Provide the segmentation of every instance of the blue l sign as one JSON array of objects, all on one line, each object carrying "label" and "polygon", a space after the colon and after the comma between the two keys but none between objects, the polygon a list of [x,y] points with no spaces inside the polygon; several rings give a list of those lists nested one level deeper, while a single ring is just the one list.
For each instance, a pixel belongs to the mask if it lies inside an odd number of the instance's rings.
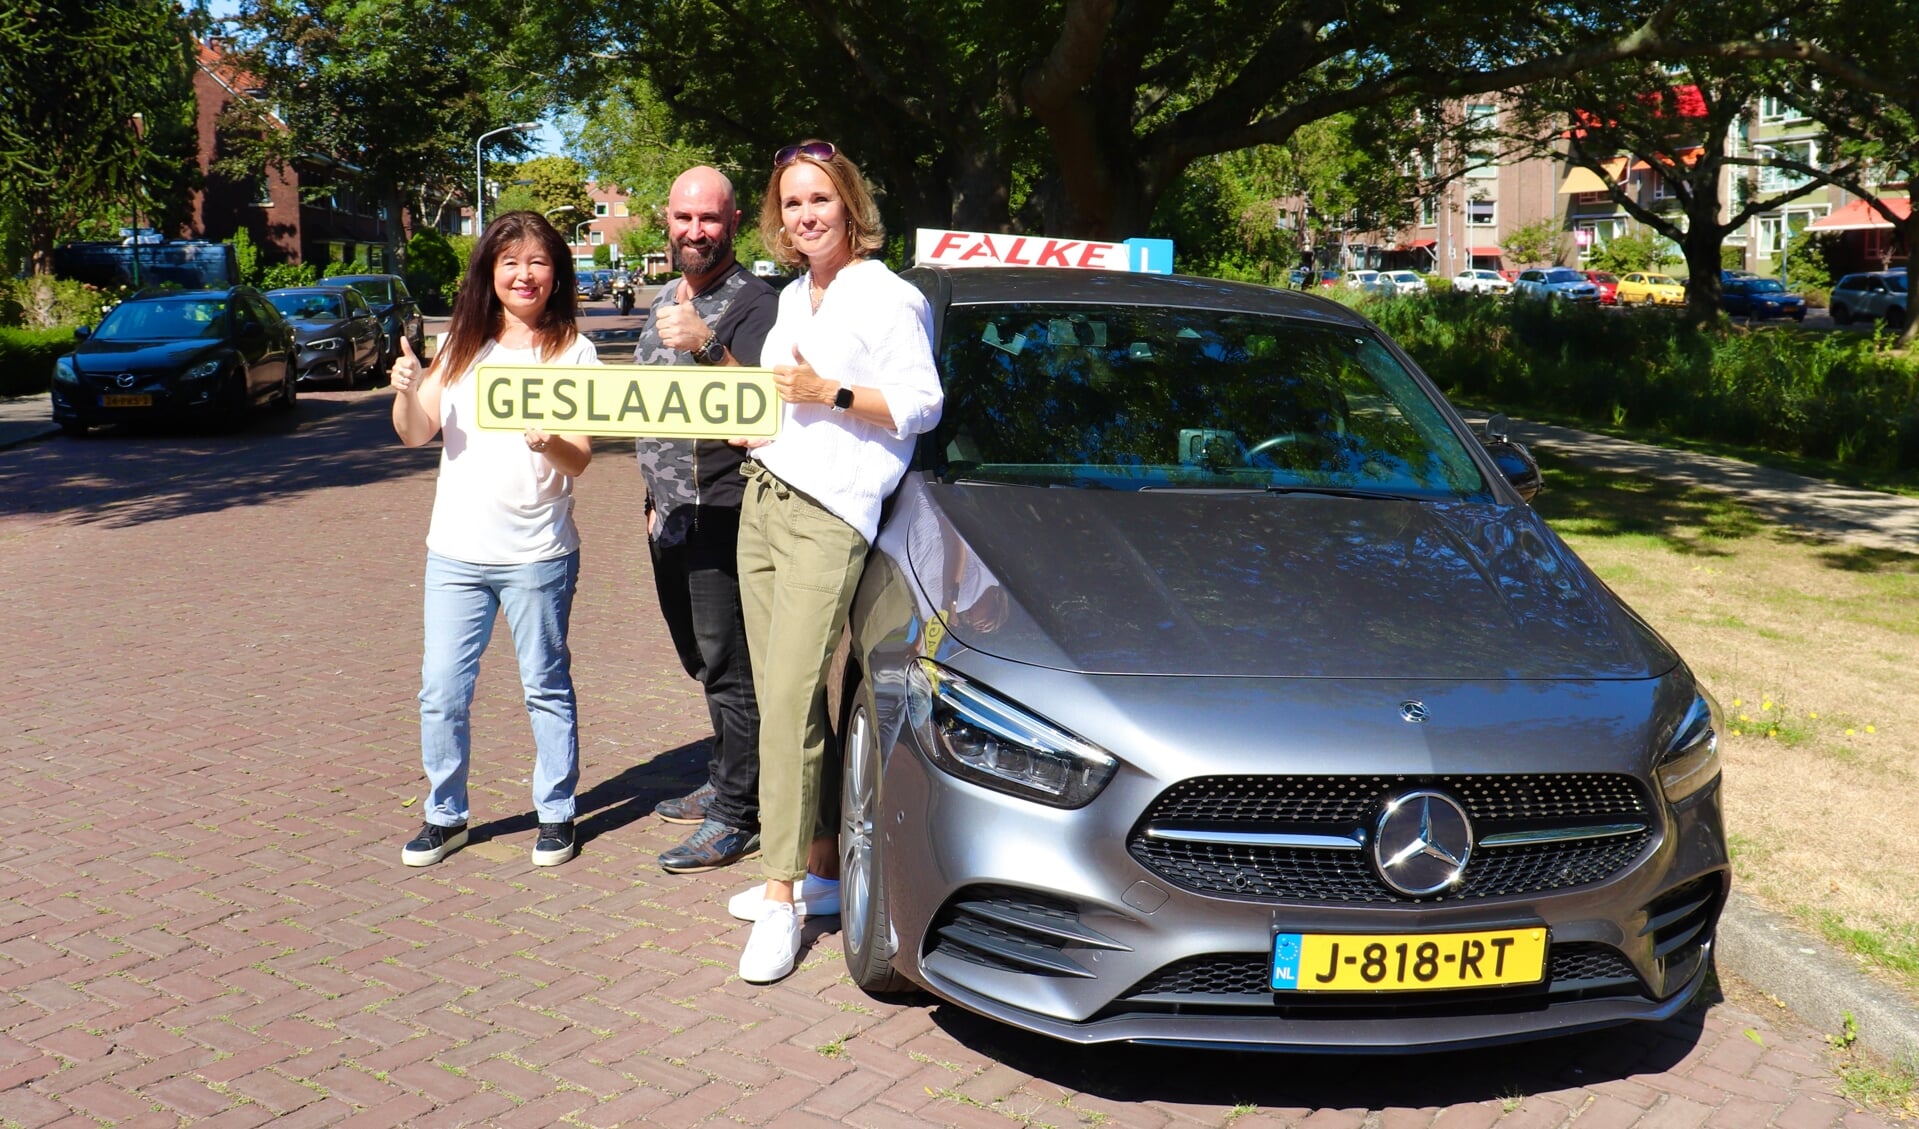
[{"label": "blue l sign", "polygon": [[1124,241],[1128,256],[1128,270],[1135,273],[1173,274],[1173,242],[1167,239],[1130,238]]}]

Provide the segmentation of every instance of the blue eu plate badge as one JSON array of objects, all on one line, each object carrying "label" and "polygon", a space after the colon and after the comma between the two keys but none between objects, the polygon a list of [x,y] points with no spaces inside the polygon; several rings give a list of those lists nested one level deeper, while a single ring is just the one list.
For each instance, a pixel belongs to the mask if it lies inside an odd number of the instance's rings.
[{"label": "blue eu plate badge", "polygon": [[1275,990],[1289,990],[1297,988],[1301,953],[1301,934],[1278,934],[1275,939],[1274,954],[1271,977],[1271,987]]}]

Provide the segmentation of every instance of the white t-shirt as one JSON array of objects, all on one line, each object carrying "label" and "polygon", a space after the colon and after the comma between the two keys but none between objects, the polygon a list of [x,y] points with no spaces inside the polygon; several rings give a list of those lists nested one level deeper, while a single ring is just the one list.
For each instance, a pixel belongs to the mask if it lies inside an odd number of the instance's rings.
[{"label": "white t-shirt", "polygon": [[[457,381],[444,388],[439,406],[443,446],[434,507],[426,542],[431,552],[469,564],[525,564],[561,557],[580,547],[572,515],[572,478],[563,474],[542,454],[528,449],[522,431],[485,431],[476,426],[479,386],[473,370],[481,362],[524,365],[543,363],[537,348],[509,349],[490,342]],[[550,362],[564,364],[598,364],[594,345],[582,335]]]}]

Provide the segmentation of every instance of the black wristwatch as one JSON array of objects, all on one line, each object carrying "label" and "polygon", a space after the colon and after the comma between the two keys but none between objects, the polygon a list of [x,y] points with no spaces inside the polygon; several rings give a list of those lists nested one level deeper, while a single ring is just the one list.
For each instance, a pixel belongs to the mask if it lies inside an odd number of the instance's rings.
[{"label": "black wristwatch", "polygon": [[721,363],[725,354],[725,346],[719,342],[716,333],[709,332],[709,336],[705,343],[693,350],[691,355],[696,362],[703,365],[715,365]]},{"label": "black wristwatch", "polygon": [[854,402],[854,394],[851,386],[840,385],[836,391],[832,405],[832,409],[837,412],[843,412],[851,408]]}]

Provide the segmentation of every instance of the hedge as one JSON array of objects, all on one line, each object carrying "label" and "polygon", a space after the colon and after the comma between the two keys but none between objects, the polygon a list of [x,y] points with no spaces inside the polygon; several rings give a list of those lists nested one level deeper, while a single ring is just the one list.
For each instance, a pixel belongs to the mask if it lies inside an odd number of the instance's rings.
[{"label": "hedge", "polygon": [[1802,330],[1782,325],[1756,329],[1727,325],[1697,333],[1677,313],[1638,310],[1626,313],[1532,301],[1490,301],[1473,296],[1446,294],[1365,302],[1362,310],[1397,340],[1445,392],[1522,414],[1528,407],[1604,425],[1636,427],[1697,440],[1720,441],[1882,471],[1919,468],[1919,358],[1893,352],[1888,337]]},{"label": "hedge", "polygon": [[0,395],[15,396],[35,394],[49,390],[55,358],[73,351],[75,344],[72,328],[40,330],[0,328]]}]

